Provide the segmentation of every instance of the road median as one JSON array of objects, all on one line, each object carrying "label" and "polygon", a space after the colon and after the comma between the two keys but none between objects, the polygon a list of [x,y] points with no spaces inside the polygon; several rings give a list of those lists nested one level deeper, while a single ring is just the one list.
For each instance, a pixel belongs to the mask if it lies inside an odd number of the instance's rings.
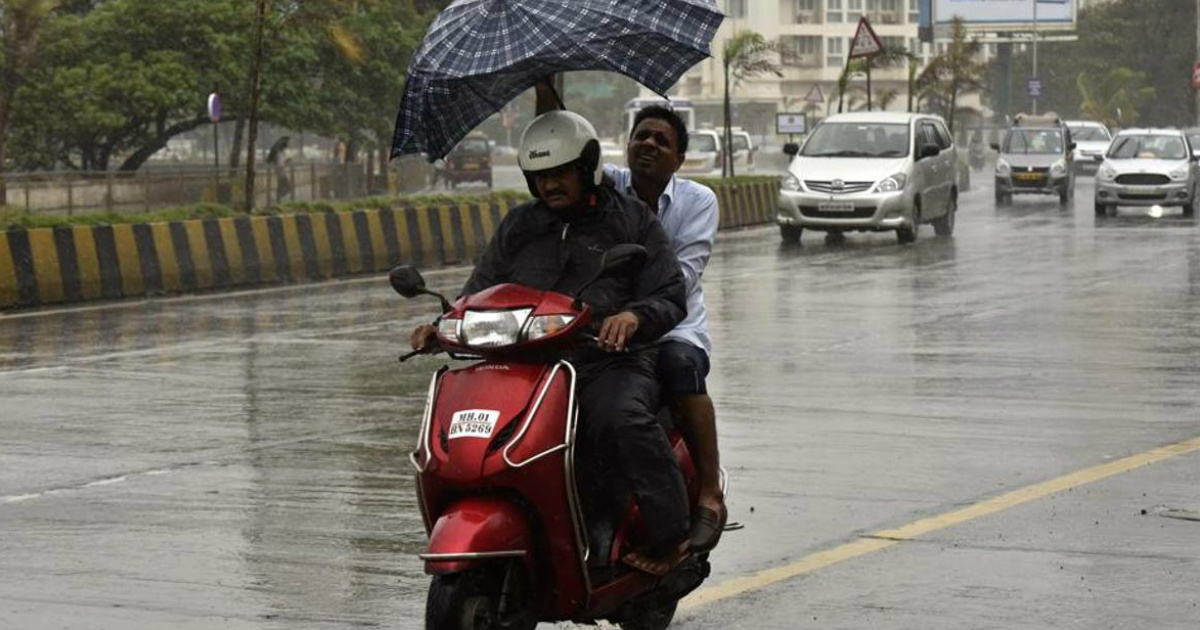
[{"label": "road median", "polygon": [[[204,218],[86,225],[62,224],[44,227],[24,227],[0,232],[0,309],[16,309],[87,301],[156,296],[316,281],[385,271],[399,264],[415,264],[426,268],[467,263],[478,256],[504,215],[525,198],[511,193],[479,196],[441,197],[426,200],[400,197],[360,204],[350,203],[301,211],[246,216],[215,212]],[[706,181],[719,198],[722,230],[764,223],[773,218],[778,185],[776,178],[756,178],[731,181]]]}]

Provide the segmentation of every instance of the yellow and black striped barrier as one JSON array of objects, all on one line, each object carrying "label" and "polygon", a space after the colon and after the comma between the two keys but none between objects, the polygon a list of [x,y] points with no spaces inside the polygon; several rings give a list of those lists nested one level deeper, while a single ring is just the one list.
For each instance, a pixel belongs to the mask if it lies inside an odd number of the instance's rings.
[{"label": "yellow and black striped barrier", "polygon": [[[194,220],[176,222],[44,228],[0,232],[0,309],[225,289],[233,287],[313,281],[356,274],[382,272],[398,264],[411,263],[426,267],[466,263],[478,256],[510,206],[503,199],[483,202],[334,212]],[[765,223],[773,218],[778,187],[777,181],[716,185],[722,229]]]}]

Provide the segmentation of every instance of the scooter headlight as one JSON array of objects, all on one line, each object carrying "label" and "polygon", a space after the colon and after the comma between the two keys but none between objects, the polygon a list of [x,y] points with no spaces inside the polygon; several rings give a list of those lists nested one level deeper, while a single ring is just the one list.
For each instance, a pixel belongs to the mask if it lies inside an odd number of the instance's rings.
[{"label": "scooter headlight", "polygon": [[575,316],[563,314],[551,315],[539,316],[531,318],[525,333],[526,340],[533,341],[556,334],[568,326],[575,320]]},{"label": "scooter headlight", "polygon": [[521,331],[533,309],[524,309],[489,311],[467,311],[463,317],[460,337],[464,346],[480,348],[497,348],[512,345],[518,342]]}]

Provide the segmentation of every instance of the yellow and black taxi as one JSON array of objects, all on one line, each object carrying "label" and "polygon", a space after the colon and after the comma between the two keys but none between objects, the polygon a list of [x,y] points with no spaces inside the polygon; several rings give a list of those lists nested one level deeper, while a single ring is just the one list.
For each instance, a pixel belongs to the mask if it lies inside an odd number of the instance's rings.
[{"label": "yellow and black taxi", "polygon": [[1000,154],[995,167],[995,200],[997,205],[1010,205],[1015,194],[1058,195],[1061,205],[1066,205],[1073,196],[1075,180],[1073,152],[1077,145],[1072,141],[1070,129],[1057,117],[1052,115],[1039,117],[1020,114],[1015,118],[1013,126],[1008,130],[1003,142],[990,145]]}]

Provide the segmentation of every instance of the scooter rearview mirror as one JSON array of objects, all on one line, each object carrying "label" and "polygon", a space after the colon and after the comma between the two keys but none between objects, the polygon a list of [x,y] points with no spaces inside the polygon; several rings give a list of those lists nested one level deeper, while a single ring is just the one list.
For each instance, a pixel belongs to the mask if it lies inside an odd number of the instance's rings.
[{"label": "scooter rearview mirror", "polygon": [[426,290],[425,286],[425,282],[418,270],[409,265],[403,265],[395,268],[389,272],[389,281],[394,290],[403,297],[408,298],[413,298],[425,294]]},{"label": "scooter rearview mirror", "polygon": [[439,299],[443,313],[451,311],[451,306],[447,299],[440,294],[427,289],[423,278],[417,269],[409,265],[405,265],[394,268],[389,274],[389,281],[394,290],[403,297],[410,299],[422,295],[429,295]]},{"label": "scooter rearview mirror", "polygon": [[631,272],[644,265],[648,257],[648,252],[644,246],[633,244],[619,244],[606,251],[602,257],[599,272],[581,286],[575,294],[573,306],[576,310],[582,309],[584,304],[581,297],[584,291],[601,278],[608,276]]},{"label": "scooter rearview mirror", "polygon": [[620,244],[606,251],[602,258],[601,267],[601,275],[613,275],[633,270],[643,265],[648,257],[648,253],[644,246],[633,244]]}]

